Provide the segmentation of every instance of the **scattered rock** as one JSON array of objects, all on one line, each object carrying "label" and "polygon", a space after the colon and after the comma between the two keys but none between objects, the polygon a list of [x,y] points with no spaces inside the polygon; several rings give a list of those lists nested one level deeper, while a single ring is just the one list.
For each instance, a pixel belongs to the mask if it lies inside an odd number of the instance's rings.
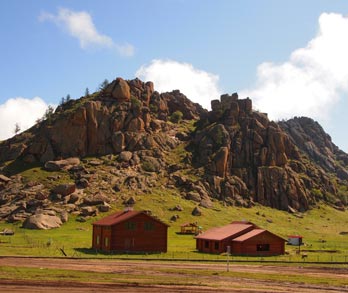
[{"label": "scattered rock", "polygon": [[182,206],[180,205],[176,205],[175,207],[170,210],[175,211],[183,211],[184,210]]},{"label": "scattered rock", "polygon": [[66,184],[60,184],[56,186],[52,189],[52,192],[63,196],[66,196],[76,191],[76,187],[75,183],[68,183]]},{"label": "scattered rock", "polygon": [[4,175],[0,174],[0,182],[5,182],[6,183],[12,180]]},{"label": "scattered rock", "polygon": [[185,199],[191,200],[197,202],[201,202],[201,197],[199,193],[197,192],[192,191],[188,193],[187,194],[185,197]]},{"label": "scattered rock", "polygon": [[22,227],[28,229],[41,229],[46,230],[48,229],[59,228],[62,224],[60,217],[44,214],[36,214],[27,218],[23,223]]},{"label": "scattered rock", "polygon": [[119,154],[118,161],[121,162],[129,162],[131,159],[133,154],[131,153],[133,152],[127,151],[123,151]]},{"label": "scattered rock", "polygon": [[135,205],[136,202],[135,197],[131,196],[130,198],[125,201],[124,202],[125,205],[131,206]]},{"label": "scattered rock", "polygon": [[69,215],[67,211],[65,210],[61,212],[60,217],[60,218],[62,222],[63,223],[67,222],[69,218]]},{"label": "scattered rock", "polygon": [[179,219],[179,215],[175,214],[177,215],[173,215],[170,219],[170,221],[174,222],[178,220],[176,219]]},{"label": "scattered rock", "polygon": [[84,217],[91,216],[95,216],[97,214],[97,210],[93,207],[89,206],[85,207],[83,207],[82,206],[81,211],[80,215]]},{"label": "scattered rock", "polygon": [[4,230],[0,232],[0,236],[1,235],[11,236],[15,234],[13,230],[12,229],[4,228],[6,229],[2,229]]},{"label": "scattered rock", "polygon": [[201,216],[202,214],[202,212],[200,208],[199,207],[195,207],[192,212],[192,215],[195,216]]},{"label": "scattered rock", "polygon": [[100,213],[101,212],[108,212],[110,210],[111,206],[109,204],[105,203],[97,206]]},{"label": "scattered rock", "polygon": [[52,161],[47,161],[45,164],[45,169],[49,171],[55,171],[68,170],[72,168],[74,166],[76,166],[80,164],[80,159],[76,157],[72,158],[70,158],[62,160]]}]

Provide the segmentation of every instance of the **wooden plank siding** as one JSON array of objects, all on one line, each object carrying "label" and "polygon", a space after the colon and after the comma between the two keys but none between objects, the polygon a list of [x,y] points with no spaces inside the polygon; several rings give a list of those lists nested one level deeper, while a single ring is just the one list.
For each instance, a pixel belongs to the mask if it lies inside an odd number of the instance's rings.
[{"label": "wooden plank siding", "polygon": [[267,231],[261,234],[241,242],[232,241],[231,249],[231,253],[237,255],[279,255],[285,253],[285,240]]},{"label": "wooden plank siding", "polygon": [[232,222],[232,223],[224,226],[210,229],[200,235],[196,236],[196,249],[201,252],[210,253],[223,253],[227,251],[227,247],[231,246],[231,253],[237,255],[277,255],[285,253],[285,244],[286,240],[266,230],[262,229],[251,223]]},{"label": "wooden plank siding", "polygon": [[227,246],[231,245],[232,238],[233,239],[250,231],[254,228],[252,226],[250,227],[245,229],[232,235],[231,236],[221,240],[201,239],[196,239],[196,249],[200,251],[200,252],[213,253],[223,253],[227,251]]},{"label": "wooden plank siding", "polygon": [[133,216],[123,221],[108,225],[98,225],[98,223],[93,224],[93,233],[92,248],[105,251],[134,252],[167,252],[167,234],[168,226],[160,221],[144,213],[138,213]]}]

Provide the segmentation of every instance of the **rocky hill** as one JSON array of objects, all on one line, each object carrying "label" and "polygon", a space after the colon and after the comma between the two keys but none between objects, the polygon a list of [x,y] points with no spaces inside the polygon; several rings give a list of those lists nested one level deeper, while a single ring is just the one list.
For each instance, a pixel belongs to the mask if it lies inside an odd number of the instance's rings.
[{"label": "rocky hill", "polygon": [[199,105],[193,103],[177,90],[160,94],[154,90],[153,84],[136,79],[127,81],[117,78],[98,92],[75,100],[71,100],[58,107],[54,113],[48,113],[43,120],[27,131],[0,144],[0,218],[9,221],[24,221],[27,227],[38,226],[39,218],[49,218],[55,224],[65,221],[70,213],[78,214],[81,219],[108,210],[111,204],[124,201],[131,195],[149,195],[160,190],[172,189],[180,196],[195,202],[200,206],[207,208],[213,207],[212,200],[219,200],[227,204],[249,207],[256,203],[291,212],[307,210],[322,200],[342,210],[347,203],[348,155],[338,149],[319,125],[311,119],[303,117],[277,123],[268,120],[267,114],[253,111],[251,99],[239,99],[237,94],[221,96],[220,100],[212,100],[212,111],[208,112]]}]

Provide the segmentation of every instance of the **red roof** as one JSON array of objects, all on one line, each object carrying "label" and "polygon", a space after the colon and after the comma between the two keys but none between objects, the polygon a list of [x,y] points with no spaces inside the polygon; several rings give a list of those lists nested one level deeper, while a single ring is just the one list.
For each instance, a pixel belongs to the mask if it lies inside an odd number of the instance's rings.
[{"label": "red roof", "polygon": [[200,235],[196,236],[197,239],[218,240],[219,241],[229,237],[233,237],[233,236],[249,229],[253,227],[253,225],[249,224],[233,223],[222,227],[213,228],[208,230]]},{"label": "red roof", "polygon": [[234,239],[232,240],[238,242],[242,242],[251,238],[258,235],[259,235],[266,231],[262,229],[255,229]]},{"label": "red roof", "polygon": [[284,241],[288,241],[266,230],[262,229],[254,229],[232,240],[233,241],[239,242],[243,242],[261,234],[266,233],[270,234],[278,238],[283,240]]},{"label": "red roof", "polygon": [[118,212],[103,218],[93,223],[93,225],[104,226],[111,226],[125,221],[136,216],[137,215],[142,214],[142,213],[156,221],[168,226],[167,224],[154,217],[149,215],[144,211],[122,211]]}]

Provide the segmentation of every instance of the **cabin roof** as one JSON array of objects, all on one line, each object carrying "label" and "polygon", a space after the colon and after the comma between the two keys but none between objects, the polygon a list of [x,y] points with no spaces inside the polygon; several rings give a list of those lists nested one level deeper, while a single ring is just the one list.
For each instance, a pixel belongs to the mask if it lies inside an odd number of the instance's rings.
[{"label": "cabin roof", "polygon": [[251,231],[244,234],[232,240],[232,241],[241,242],[242,242],[249,239],[261,234],[267,230],[259,229],[253,229],[255,230],[251,230]]},{"label": "cabin roof", "polygon": [[212,228],[201,234],[195,237],[198,239],[217,240],[222,240],[229,237],[233,237],[235,235],[243,232],[248,230],[254,226],[251,224],[233,223],[225,226],[221,227]]},{"label": "cabin roof", "polygon": [[261,229],[254,229],[232,240],[234,242],[243,242],[261,234],[266,233],[273,235],[273,236],[279,238],[285,242],[288,240],[283,239],[283,238],[276,235],[272,233],[267,230]]},{"label": "cabin roof", "polygon": [[101,219],[93,223],[93,225],[100,226],[110,226],[123,222],[136,216],[140,214],[144,214],[148,217],[164,225],[168,226],[170,225],[168,225],[157,218],[150,215],[147,212],[143,211],[135,211],[129,210],[131,211],[122,211],[112,214]]}]

